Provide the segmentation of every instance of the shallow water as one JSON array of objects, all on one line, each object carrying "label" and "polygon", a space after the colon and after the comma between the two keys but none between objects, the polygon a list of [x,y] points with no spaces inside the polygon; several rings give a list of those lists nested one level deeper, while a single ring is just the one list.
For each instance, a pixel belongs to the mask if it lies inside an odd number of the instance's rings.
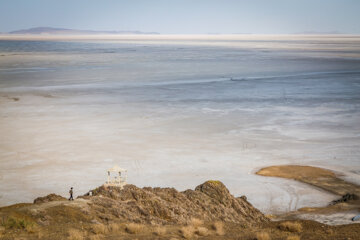
[{"label": "shallow water", "polygon": [[76,194],[82,194],[104,182],[106,178],[106,169],[116,164],[129,170],[129,182],[141,186],[172,186],[180,190],[192,188],[208,179],[218,179],[224,182],[235,196],[246,195],[250,202],[265,212],[283,212],[305,206],[327,205],[335,196],[294,181],[257,176],[253,173],[261,167],[278,164],[298,164],[318,166],[336,170],[352,181],[359,182],[360,162],[360,37],[293,37],[270,39],[257,37],[212,39],[154,39],[130,39],[58,41],[18,41],[0,40],[0,184],[0,205],[28,201],[51,192],[66,195],[69,187],[74,186]]}]

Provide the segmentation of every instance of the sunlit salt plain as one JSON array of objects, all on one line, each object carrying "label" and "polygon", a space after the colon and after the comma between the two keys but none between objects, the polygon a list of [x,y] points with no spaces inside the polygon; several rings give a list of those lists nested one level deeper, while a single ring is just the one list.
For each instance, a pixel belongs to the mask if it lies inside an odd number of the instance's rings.
[{"label": "sunlit salt plain", "polygon": [[106,180],[106,170],[116,164],[128,170],[128,182],[137,186],[172,187],[182,190],[194,187],[206,180],[213,179],[221,180],[235,196],[246,195],[251,203],[267,213],[283,212],[305,206],[322,206],[333,200],[335,196],[294,181],[257,176],[253,173],[261,167],[279,164],[296,164],[318,166],[334,170],[349,180],[360,183],[360,37],[339,35],[327,36],[259,36],[255,35],[171,36],[156,35],[144,36],[18,36],[0,35],[0,206],[21,202],[30,202],[35,198],[52,192],[66,196],[69,188],[73,186],[77,196],[100,185]]}]

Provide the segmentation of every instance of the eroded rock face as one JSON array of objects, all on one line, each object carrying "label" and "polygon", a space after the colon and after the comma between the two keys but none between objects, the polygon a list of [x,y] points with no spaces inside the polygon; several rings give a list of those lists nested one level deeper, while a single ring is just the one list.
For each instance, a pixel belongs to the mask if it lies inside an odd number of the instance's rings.
[{"label": "eroded rock face", "polygon": [[49,202],[54,201],[62,201],[67,200],[67,199],[59,195],[53,193],[43,197],[39,197],[34,200],[34,204],[41,203]]},{"label": "eroded rock face", "polygon": [[243,198],[235,198],[229,191],[221,181],[208,181],[194,188],[196,190],[187,190],[183,192],[179,192],[173,188],[139,188],[133,185],[126,185],[123,190],[116,187],[106,187],[102,186],[92,191],[94,196],[84,196],[92,201],[92,209],[99,218],[104,221],[119,219],[126,221],[131,221],[145,223],[154,223],[167,224],[171,223],[178,224],[183,224],[187,222],[192,218],[199,218],[208,221],[220,220],[222,221],[247,224],[252,224],[269,221],[266,217]]}]

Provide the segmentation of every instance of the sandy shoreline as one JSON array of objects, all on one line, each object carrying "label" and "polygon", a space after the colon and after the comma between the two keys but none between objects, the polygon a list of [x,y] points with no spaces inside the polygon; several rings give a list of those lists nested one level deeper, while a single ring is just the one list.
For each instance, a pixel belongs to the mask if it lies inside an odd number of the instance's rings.
[{"label": "sandy shoreline", "polygon": [[309,166],[287,165],[280,166],[273,166],[262,168],[255,173],[258,175],[270,177],[279,177],[299,181],[309,185],[312,187],[319,188],[331,193],[336,194],[340,197],[346,194],[354,194],[357,196],[357,200],[346,201],[336,204],[332,204],[322,207],[311,207],[311,206],[303,208],[283,214],[277,216],[278,219],[301,219],[312,220],[331,225],[347,224],[354,223],[350,220],[355,216],[360,214],[360,201],[359,197],[360,190],[360,186],[350,182],[348,182],[338,177],[335,172],[322,168]]}]

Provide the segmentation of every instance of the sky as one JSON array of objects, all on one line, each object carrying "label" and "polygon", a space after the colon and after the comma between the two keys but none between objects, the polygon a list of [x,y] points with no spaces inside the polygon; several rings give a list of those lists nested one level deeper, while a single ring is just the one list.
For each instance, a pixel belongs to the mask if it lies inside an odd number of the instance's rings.
[{"label": "sky", "polygon": [[56,27],[89,30],[115,30],[119,31],[136,30],[147,32],[158,32],[164,34],[199,34],[218,33],[227,34],[242,33],[265,34],[279,34],[309,32],[335,32],[354,34],[360,34],[360,0],[0,0],[0,32],[4,32],[35,27]]}]

